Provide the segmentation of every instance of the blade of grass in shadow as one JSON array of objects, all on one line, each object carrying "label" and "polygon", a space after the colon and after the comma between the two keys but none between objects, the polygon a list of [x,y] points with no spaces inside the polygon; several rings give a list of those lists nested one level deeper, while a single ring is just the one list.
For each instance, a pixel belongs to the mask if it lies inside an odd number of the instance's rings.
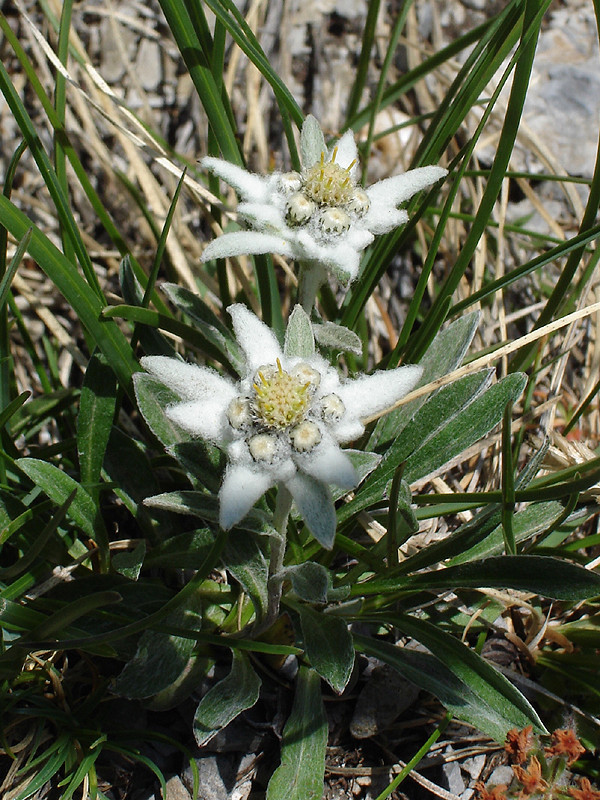
[{"label": "blade of grass in shadow", "polygon": [[114,322],[109,321],[103,322],[100,318],[103,304],[96,293],[57,247],[18,209],[5,196],[0,196],[0,224],[4,225],[17,240],[22,239],[30,227],[32,232],[28,251],[32,257],[53,282],[78,316],[82,324],[95,343],[106,356],[111,367],[127,392],[131,393],[131,379],[133,372],[139,368],[127,340]]},{"label": "blade of grass in shadow", "polygon": [[[147,308],[150,302],[166,248],[167,239],[172,223],[177,204],[185,178],[186,171],[184,170],[180,178],[168,210],[162,230],[158,240],[158,244],[153,262],[144,291],[141,303],[142,308]],[[138,329],[136,323],[131,340],[131,350],[135,351],[138,341]]]}]

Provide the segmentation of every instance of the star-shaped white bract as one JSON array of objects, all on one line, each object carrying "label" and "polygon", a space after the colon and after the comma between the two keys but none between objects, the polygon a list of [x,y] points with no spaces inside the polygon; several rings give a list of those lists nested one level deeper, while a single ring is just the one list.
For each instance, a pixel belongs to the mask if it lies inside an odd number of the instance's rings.
[{"label": "star-shaped white bract", "polygon": [[203,254],[203,260],[250,254],[276,253],[303,262],[315,262],[331,271],[344,284],[354,280],[358,273],[360,254],[373,240],[375,236],[389,231],[408,221],[407,212],[397,207],[422,189],[430,186],[447,174],[446,170],[437,166],[425,166],[378,182],[364,190],[356,184],[358,173],[358,152],[352,132],[348,130],[332,149],[327,149],[319,125],[310,115],[304,123],[301,136],[302,172],[279,173],[263,176],[247,172],[242,168],[224,160],[210,157],[202,159],[202,165],[235,189],[241,200],[236,211],[255,230],[227,233],[210,242]]},{"label": "star-shaped white bract", "polygon": [[304,330],[309,330],[309,347],[303,346],[303,357],[290,354],[292,336],[286,335],[286,346],[282,348],[273,332],[242,304],[229,307],[235,333],[245,357],[245,370],[238,383],[207,367],[192,365],[171,357],[153,356],[142,358],[142,366],[180,397],[181,401],[165,409],[167,416],[187,432],[210,441],[226,452],[229,461],[220,491],[220,525],[227,530],[242,520],[261,496],[271,487],[281,483],[289,490],[304,521],[321,544],[331,548],[335,534],[335,510],[328,487],[331,483],[348,490],[356,486],[359,479],[350,457],[340,446],[359,437],[364,431],[362,419],[392,405],[415,386],[423,371],[417,366],[405,366],[343,381],[337,370],[316,352],[308,318],[298,306],[295,319],[303,315]]}]

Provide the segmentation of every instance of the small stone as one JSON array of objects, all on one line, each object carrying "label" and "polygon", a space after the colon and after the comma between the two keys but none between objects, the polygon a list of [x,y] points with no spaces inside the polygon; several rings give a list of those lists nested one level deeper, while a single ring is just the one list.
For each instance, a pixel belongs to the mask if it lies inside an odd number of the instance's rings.
[{"label": "small stone", "polygon": [[374,668],[367,682],[359,695],[350,725],[350,732],[355,738],[362,739],[371,737],[387,727],[404,711],[414,702],[419,692],[418,687],[403,678],[398,672],[387,665]]},{"label": "small stone", "polygon": [[163,76],[161,53],[159,42],[150,39],[144,38],[140,44],[136,58],[136,71],[142,86],[146,91],[151,92],[156,91],[161,83]]},{"label": "small stone", "polygon": [[165,800],[191,800],[191,796],[190,794],[183,784],[179,776],[174,776],[168,780],[166,784],[166,791]]}]

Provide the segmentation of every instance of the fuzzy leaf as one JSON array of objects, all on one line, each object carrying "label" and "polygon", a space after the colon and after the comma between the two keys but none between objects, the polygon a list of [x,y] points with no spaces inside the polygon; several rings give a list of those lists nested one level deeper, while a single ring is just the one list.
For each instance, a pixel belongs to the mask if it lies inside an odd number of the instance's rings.
[{"label": "fuzzy leaf", "polygon": [[197,744],[201,747],[205,744],[216,734],[243,711],[254,706],[258,699],[261,681],[254,671],[246,655],[242,652],[234,650],[231,669],[229,675],[211,688],[201,700],[196,710],[193,723],[193,729]]},{"label": "fuzzy leaf", "polygon": [[312,561],[308,561],[301,564],[284,568],[283,572],[287,580],[291,581],[293,591],[297,594],[300,599],[310,603],[325,604],[328,599],[328,590],[331,583],[330,572],[322,565]]},{"label": "fuzzy leaf", "polygon": [[185,439],[184,435],[178,427],[167,418],[165,411],[166,407],[182,399],[178,396],[157,379],[146,373],[137,373],[134,377],[134,387],[139,410],[151,431],[166,448]]},{"label": "fuzzy leaf", "polygon": [[202,565],[214,543],[214,536],[208,528],[203,528],[194,531],[182,533],[171,537],[150,550],[147,555],[145,561],[147,567],[164,567],[174,569],[197,569]]},{"label": "fuzzy leaf", "polygon": [[322,347],[330,348],[336,351],[349,352],[359,356],[362,356],[362,343],[359,336],[354,332],[349,329],[331,322],[313,324],[313,330],[315,338]]},{"label": "fuzzy leaf", "polygon": [[504,410],[509,402],[514,402],[523,391],[526,381],[526,376],[520,373],[515,373],[504,378],[492,386],[452,419],[449,423],[408,458],[404,475],[407,482],[411,483],[435,471],[483,437],[501,421]]},{"label": "fuzzy leaf", "polygon": [[[456,640],[452,640],[455,645],[460,646],[479,659],[477,664],[461,660],[464,651],[458,657],[453,645],[446,644],[440,657],[354,634],[357,649],[384,661],[413,683],[437,697],[447,709],[460,719],[467,721],[499,742],[503,742],[509,729],[516,727],[521,729],[531,723],[540,734],[545,730],[535,712],[519,692],[497,673],[492,677],[488,671],[494,669]],[[496,687],[498,678],[506,681],[500,692]]]},{"label": "fuzzy leaf", "polygon": [[266,800],[321,800],[323,792],[323,783],[328,725],[322,701],[319,675],[314,671],[306,667],[300,667],[292,712],[284,729],[281,748],[281,763],[271,778],[267,790]]},{"label": "fuzzy leaf", "polygon": [[[115,412],[117,385],[116,378],[106,359],[99,351],[95,351],[89,362],[81,390],[80,405],[77,426],[77,445],[80,468],[81,482],[92,486],[100,483],[102,466],[112,426],[113,417]],[[97,488],[91,492],[97,494]]]},{"label": "fuzzy leaf", "polygon": [[[515,540],[517,544],[529,539],[549,528],[555,521],[561,517],[565,509],[561,503],[554,501],[542,503],[531,503],[524,509],[513,515],[513,529]],[[472,547],[468,548],[457,555],[450,561],[449,565],[460,564],[468,561],[472,561],[503,554],[505,545],[502,525],[498,525],[484,538]]]},{"label": "fuzzy leaf", "polygon": [[351,676],[354,663],[354,649],[351,635],[349,631],[347,622],[343,617],[335,616],[315,611],[307,606],[302,606],[299,610],[304,640],[306,654],[312,666],[327,683],[339,694],[343,692]]},{"label": "fuzzy leaf", "polygon": [[285,335],[284,352],[286,356],[293,357],[308,358],[314,354],[315,350],[315,346],[313,332],[309,317],[300,305],[296,305],[290,315]]},{"label": "fuzzy leaf", "polygon": [[[156,495],[145,499],[145,505],[170,511],[180,514],[186,514],[198,517],[209,522],[218,523],[219,515],[219,501],[217,497],[197,491],[180,490]],[[253,507],[236,527],[241,529],[269,535],[273,532],[269,516],[259,509]]]},{"label": "fuzzy leaf", "polygon": [[462,588],[480,588],[484,587],[522,590],[553,599],[575,603],[600,595],[600,575],[564,560],[548,556],[512,555],[494,557],[409,576],[392,575],[388,577],[374,579],[354,587],[352,593],[358,595],[375,594],[400,591],[439,590]]},{"label": "fuzzy leaf", "polygon": [[226,568],[241,585],[252,601],[258,621],[262,620],[267,609],[268,597],[267,585],[268,577],[268,561],[261,542],[246,533],[248,532],[230,531],[223,555],[223,561]]},{"label": "fuzzy leaf", "polygon": [[[450,372],[460,366],[477,329],[481,316],[480,311],[473,311],[456,320],[439,332],[420,361],[420,365],[423,369],[423,374],[417,386],[424,385]],[[418,410],[427,401],[427,395],[405,405],[387,415],[378,421],[369,444],[370,448],[396,437],[406,426]]]},{"label": "fuzzy leaf", "polygon": [[136,546],[133,551],[116,552],[112,558],[112,565],[116,572],[134,581],[138,579],[141,568],[143,564],[146,551],[146,546],[145,541],[141,540]]},{"label": "fuzzy leaf", "polygon": [[302,126],[300,140],[302,167],[307,168],[319,161],[322,153],[327,153],[327,149],[325,141],[320,125],[313,115],[308,115],[305,120]]},{"label": "fuzzy leaf", "polygon": [[[150,697],[165,689],[178,679],[187,667],[196,647],[195,639],[150,630],[146,630],[140,638],[135,656],[125,666],[116,680],[114,688],[117,694],[130,698],[140,699]],[[170,624],[178,628],[186,628],[196,632],[202,625],[201,608],[201,598],[197,597],[197,608],[188,599],[188,607],[178,609],[168,616],[163,624]]]}]

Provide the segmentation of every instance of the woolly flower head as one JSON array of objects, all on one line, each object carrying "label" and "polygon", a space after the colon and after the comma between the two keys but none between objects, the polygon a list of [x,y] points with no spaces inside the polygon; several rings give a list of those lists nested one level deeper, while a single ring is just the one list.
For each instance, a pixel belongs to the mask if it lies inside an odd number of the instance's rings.
[{"label": "woolly flower head", "polygon": [[448,171],[438,166],[422,167],[378,182],[364,190],[357,184],[358,170],[358,152],[352,132],[348,130],[332,149],[327,149],[322,132],[315,118],[309,115],[303,125],[301,135],[302,171],[259,176],[224,160],[208,157],[202,160],[203,166],[232,186],[242,199],[237,212],[255,230],[226,233],[209,244],[203,254],[203,260],[246,254],[276,253],[304,262],[314,262],[332,271],[342,283],[348,283],[357,276],[361,252],[374,240],[374,236],[387,232],[407,221],[409,215],[397,206],[445,176]]},{"label": "woolly flower head", "polygon": [[[406,366],[348,380],[342,380],[337,370],[316,352],[311,322],[299,305],[291,315],[283,349],[272,331],[242,304],[235,304],[228,309],[236,336],[245,357],[245,366],[239,382],[234,381],[206,367],[189,364],[175,358],[156,356],[142,358],[142,366],[182,399],[166,409],[167,416],[187,432],[216,444],[227,454],[228,462],[219,495],[221,526],[227,530],[242,520],[261,496],[274,485],[283,484],[290,492],[302,517],[313,534],[326,547],[332,547],[335,533],[335,511],[328,485],[334,484],[344,489],[354,488],[360,480],[349,452],[339,447],[361,436],[364,430],[362,419],[393,404],[415,386],[423,371],[417,366]],[[373,467],[378,458],[373,454]]]}]

